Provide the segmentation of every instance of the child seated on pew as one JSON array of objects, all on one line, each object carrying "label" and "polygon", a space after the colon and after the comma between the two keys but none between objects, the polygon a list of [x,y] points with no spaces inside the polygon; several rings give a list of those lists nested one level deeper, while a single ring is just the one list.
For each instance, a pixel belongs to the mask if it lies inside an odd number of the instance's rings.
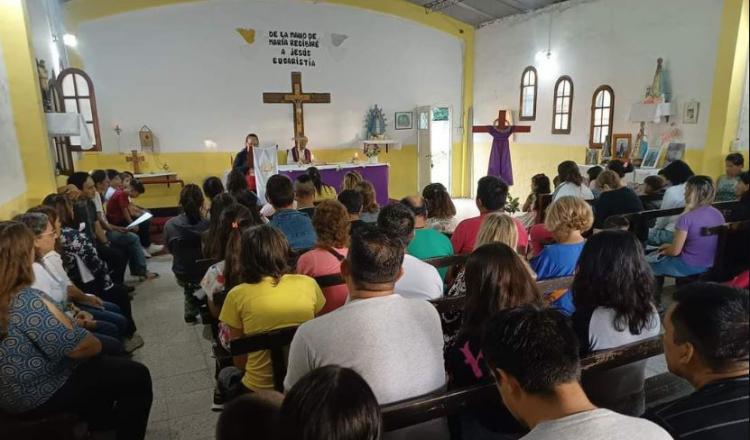
[{"label": "child seated on pew", "polygon": [[548,194],[551,194],[550,179],[544,174],[537,174],[532,176],[531,185],[532,191],[527,198],[522,208],[524,214],[518,217],[525,227],[530,227],[534,225],[537,218],[537,213],[536,211],[537,203],[541,196]]},{"label": "child seated on pew", "polygon": [[[315,281],[307,276],[292,274],[287,261],[290,253],[289,244],[281,231],[270,225],[262,225],[243,231],[240,242],[241,282],[229,291],[218,318],[228,326],[231,340],[246,336],[301,324],[314,318],[325,305],[325,297]],[[274,389],[270,352],[260,351],[234,357],[234,366],[221,371],[219,377],[219,388],[223,397],[227,400],[250,391]],[[242,376],[241,382],[236,381],[238,376]]]},{"label": "child seated on pew", "polygon": [[[512,247],[500,242],[496,242],[479,246],[468,258],[465,266],[466,296],[462,323],[457,338],[446,347],[445,362],[449,389],[462,388],[491,380],[491,375],[482,361],[481,342],[487,323],[494,314],[502,310],[529,304],[538,306],[542,304],[540,293],[526,263]],[[487,438],[477,434],[504,433],[519,433],[523,431],[508,412],[494,403],[494,399],[480,406],[469,408],[461,417],[463,438]]]},{"label": "child seated on pew", "polygon": [[644,183],[639,188],[639,195],[647,196],[647,199],[643,202],[645,210],[653,210],[660,209],[662,203],[662,199],[666,190],[666,181],[662,176],[656,175],[648,176],[644,179]]},{"label": "child seated on pew", "polygon": [[545,221],[545,226],[554,235],[555,243],[547,245],[538,256],[531,260],[531,265],[537,275],[538,280],[568,276],[573,275],[580,254],[583,248],[585,240],[582,234],[590,229],[593,223],[593,213],[589,204],[581,198],[570,196],[560,198],[549,207]]},{"label": "child seated on pew", "polygon": [[737,199],[736,191],[736,187],[740,181],[740,175],[743,171],[744,165],[744,158],[741,153],[731,153],[725,157],[725,168],[726,174],[719,177],[716,186],[716,202],[732,201]]},{"label": "child seated on pew", "polygon": [[651,254],[649,260],[655,276],[687,277],[703,273],[709,270],[713,265],[718,245],[718,235],[702,236],[702,229],[722,225],[725,221],[723,214],[711,205],[715,196],[715,190],[711,178],[707,176],[693,176],[688,179],[685,188],[685,212],[677,219],[672,243],[662,245],[657,253]]}]

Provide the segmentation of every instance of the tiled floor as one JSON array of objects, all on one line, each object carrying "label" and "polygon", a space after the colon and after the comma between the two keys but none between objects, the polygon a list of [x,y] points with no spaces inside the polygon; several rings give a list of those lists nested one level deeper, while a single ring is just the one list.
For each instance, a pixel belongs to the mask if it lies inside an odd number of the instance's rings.
[{"label": "tiled floor", "polygon": [[133,302],[133,311],[139,332],[145,340],[145,345],[134,353],[133,358],[149,367],[153,381],[154,399],[146,439],[151,440],[204,440],[213,439],[218,414],[210,410],[213,392],[213,362],[210,342],[203,337],[203,325],[187,325],[183,320],[183,303],[182,290],[177,285],[171,272],[171,255],[154,257],[149,262],[149,268],[161,275],[158,279],[140,284]]}]

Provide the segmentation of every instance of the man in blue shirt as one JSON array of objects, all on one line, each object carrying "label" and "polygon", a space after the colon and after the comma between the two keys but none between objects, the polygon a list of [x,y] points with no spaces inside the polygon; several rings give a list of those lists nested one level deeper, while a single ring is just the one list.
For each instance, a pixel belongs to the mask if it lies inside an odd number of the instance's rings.
[{"label": "man in blue shirt", "polygon": [[303,213],[293,208],[294,198],[294,191],[292,182],[288,177],[281,175],[274,175],[267,180],[266,189],[266,197],[268,201],[273,207],[275,212],[270,222],[271,225],[281,230],[286,237],[292,250],[310,249],[315,245],[317,238],[310,217]]}]

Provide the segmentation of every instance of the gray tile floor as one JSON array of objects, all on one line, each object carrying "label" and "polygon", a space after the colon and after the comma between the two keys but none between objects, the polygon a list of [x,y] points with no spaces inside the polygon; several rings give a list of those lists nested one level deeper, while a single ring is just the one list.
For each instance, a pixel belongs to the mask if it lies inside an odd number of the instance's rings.
[{"label": "gray tile floor", "polygon": [[213,439],[218,414],[210,410],[213,393],[213,362],[210,342],[203,337],[203,325],[187,325],[183,320],[183,298],[181,288],[177,285],[171,272],[171,256],[160,256],[149,259],[149,268],[161,275],[158,279],[140,284],[133,302],[133,312],[139,332],[145,340],[145,345],[134,353],[133,358],[149,367],[153,381],[154,399],[146,439],[151,440],[204,440]]},{"label": "gray tile floor", "polygon": [[[145,345],[134,353],[133,358],[149,367],[153,381],[154,398],[147,435],[147,440],[204,440],[213,439],[218,414],[210,410],[214,384],[214,365],[209,341],[204,335],[204,325],[187,325],[183,320],[183,295],[171,272],[171,255],[151,258],[149,268],[161,275],[158,279],[140,284],[133,302],[133,311],[139,332],[145,340]],[[647,378],[666,372],[666,366],[663,355],[650,358],[647,365]]]}]

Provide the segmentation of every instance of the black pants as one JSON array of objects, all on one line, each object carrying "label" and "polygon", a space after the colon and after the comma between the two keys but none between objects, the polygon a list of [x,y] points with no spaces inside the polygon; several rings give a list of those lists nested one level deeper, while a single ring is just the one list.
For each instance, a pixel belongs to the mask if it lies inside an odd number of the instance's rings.
[{"label": "black pants", "polygon": [[33,418],[64,412],[72,412],[80,416],[94,430],[115,430],[117,440],[144,440],[153,397],[151,376],[147,367],[130,359],[100,355],[81,363],[75,370],[64,386],[60,389],[44,404],[21,416]]},{"label": "black pants", "polygon": [[88,283],[78,286],[82,291],[94,294],[104,301],[110,302],[115,304],[120,308],[122,315],[127,319],[127,328],[125,334],[126,338],[132,336],[136,330],[136,326],[132,314],[131,300],[127,292],[123,286],[117,284],[105,291],[103,284],[103,280],[96,279]]},{"label": "black pants", "polygon": [[111,272],[112,280],[117,284],[123,284],[126,267],[128,263],[128,256],[119,250],[112,246],[108,246],[97,242],[96,249],[98,254],[107,264]]},{"label": "black pants", "polygon": [[147,248],[152,244],[150,236],[150,229],[151,221],[147,220],[139,225],[136,233],[140,240],[142,247]]}]

